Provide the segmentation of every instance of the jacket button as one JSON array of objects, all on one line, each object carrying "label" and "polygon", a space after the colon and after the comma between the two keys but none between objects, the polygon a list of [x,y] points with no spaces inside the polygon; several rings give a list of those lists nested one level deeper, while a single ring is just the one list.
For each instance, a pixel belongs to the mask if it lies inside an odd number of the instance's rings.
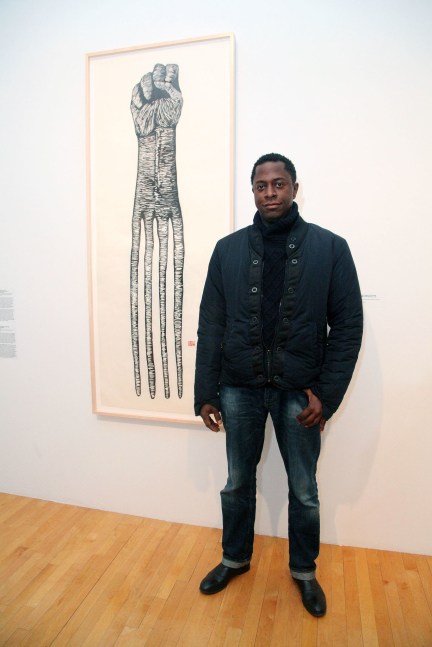
[{"label": "jacket button", "polygon": [[290,287],[290,289],[289,287],[287,291],[288,293],[289,294],[293,294],[294,292],[294,288]]},{"label": "jacket button", "polygon": [[296,248],[295,247],[295,245],[291,243],[290,245],[289,243],[289,248],[292,249]]},{"label": "jacket button", "polygon": [[286,324],[289,322],[289,319],[286,317],[283,318],[283,323]]},{"label": "jacket button", "polygon": [[257,323],[258,319],[255,315],[254,317],[251,318],[251,323]]},{"label": "jacket button", "polygon": [[254,265],[256,265],[260,262],[256,259],[255,259],[252,261]]},{"label": "jacket button", "polygon": [[258,290],[258,288],[256,287],[252,287],[251,291],[252,293],[256,293]]},{"label": "jacket button", "polygon": [[279,382],[280,381],[280,377],[277,375],[275,376],[273,377],[275,378],[273,378],[275,382]]},{"label": "jacket button", "polygon": [[263,375],[261,374],[260,373],[257,377],[257,379],[261,380],[262,378],[263,380]]},{"label": "jacket button", "polygon": [[292,259],[291,263],[295,265],[296,264],[298,263],[298,260],[296,259]]}]

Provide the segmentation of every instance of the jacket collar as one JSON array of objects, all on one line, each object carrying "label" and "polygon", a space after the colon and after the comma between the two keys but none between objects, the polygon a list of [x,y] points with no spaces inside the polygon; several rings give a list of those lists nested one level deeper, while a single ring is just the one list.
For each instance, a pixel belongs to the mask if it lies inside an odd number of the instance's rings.
[{"label": "jacket collar", "polygon": [[260,230],[264,238],[271,238],[284,235],[287,235],[294,224],[299,214],[297,203],[293,202],[293,203],[288,211],[285,215],[271,223],[264,221],[258,210],[255,214],[253,222]]},{"label": "jacket collar", "polygon": [[[306,235],[308,228],[308,223],[299,215],[297,203],[293,203],[293,207],[295,204],[295,217],[289,228],[289,233],[287,239],[287,255],[290,256],[294,253],[297,253]],[[254,219],[254,224],[249,226],[249,243],[253,250],[262,258],[264,253],[264,249],[263,236],[260,225],[257,223],[257,219],[262,225],[262,220],[259,212],[256,212]],[[291,212],[292,207],[287,215],[288,217]],[[268,227],[272,227],[275,225],[271,225]],[[280,220],[282,221],[285,216]]]}]

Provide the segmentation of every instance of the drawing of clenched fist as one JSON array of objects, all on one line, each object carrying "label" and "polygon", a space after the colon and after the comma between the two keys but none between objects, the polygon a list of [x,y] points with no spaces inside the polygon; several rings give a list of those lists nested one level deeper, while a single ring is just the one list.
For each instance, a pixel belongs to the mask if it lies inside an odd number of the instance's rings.
[{"label": "drawing of clenched fist", "polygon": [[183,395],[182,333],[184,243],[182,214],[178,194],[176,160],[176,127],[181,115],[183,100],[178,81],[179,66],[156,64],[152,72],[147,72],[133,89],[130,106],[138,142],[138,163],[135,196],[132,220],[132,242],[130,270],[131,333],[136,395],[141,395],[141,379],[139,345],[138,288],[141,228],[143,222],[145,239],[144,266],[145,344],[150,398],[154,398],[156,394],[156,373],[153,344],[152,309],[152,290],[154,235],[155,221],[159,245],[159,311],[162,372],[165,398],[170,397],[166,326],[166,276],[168,261],[168,244],[170,224],[173,232],[174,312],[173,322],[178,398]]}]

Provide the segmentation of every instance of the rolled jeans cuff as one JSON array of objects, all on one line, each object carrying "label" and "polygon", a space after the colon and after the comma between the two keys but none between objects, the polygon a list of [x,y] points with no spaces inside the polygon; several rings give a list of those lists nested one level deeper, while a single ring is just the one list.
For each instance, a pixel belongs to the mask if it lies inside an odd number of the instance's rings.
[{"label": "rolled jeans cuff", "polygon": [[222,560],[222,564],[227,567],[232,568],[240,568],[248,564],[250,560],[248,560],[240,562],[228,559],[229,558],[223,557]]},{"label": "rolled jeans cuff", "polygon": [[290,569],[291,576],[295,579],[299,580],[308,581],[315,579],[316,575],[316,571],[308,572],[299,572],[292,569]]}]

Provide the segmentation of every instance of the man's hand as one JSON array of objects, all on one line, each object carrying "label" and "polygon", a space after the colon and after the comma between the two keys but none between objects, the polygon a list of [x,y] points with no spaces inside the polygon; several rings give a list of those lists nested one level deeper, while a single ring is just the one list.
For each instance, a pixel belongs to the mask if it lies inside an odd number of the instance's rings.
[{"label": "man's hand", "polygon": [[297,417],[298,422],[307,428],[315,425],[319,423],[320,428],[320,432],[322,432],[326,423],[326,419],[322,415],[322,404],[318,397],[314,395],[310,388],[304,389],[309,401],[308,405]]},{"label": "man's hand", "polygon": [[[212,431],[216,432],[220,431],[221,416],[218,409],[212,405],[208,404],[205,404],[201,407],[200,414],[206,427]],[[214,419],[210,417],[214,415]]]}]

